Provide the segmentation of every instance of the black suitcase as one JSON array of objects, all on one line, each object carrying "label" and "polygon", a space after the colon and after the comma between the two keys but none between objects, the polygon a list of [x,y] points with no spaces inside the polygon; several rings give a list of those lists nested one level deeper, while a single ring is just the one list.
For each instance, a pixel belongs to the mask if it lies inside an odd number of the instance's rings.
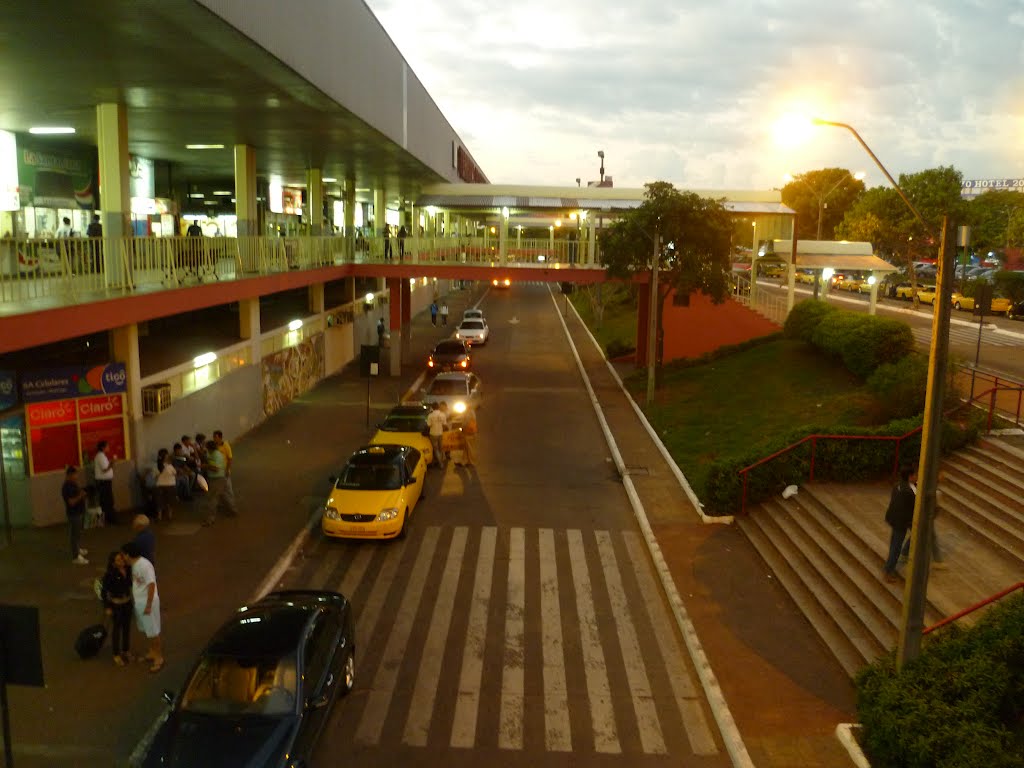
[{"label": "black suitcase", "polygon": [[84,629],[80,633],[75,643],[75,650],[81,659],[86,659],[91,658],[97,655],[101,649],[107,636],[107,630],[103,624],[95,624]]}]

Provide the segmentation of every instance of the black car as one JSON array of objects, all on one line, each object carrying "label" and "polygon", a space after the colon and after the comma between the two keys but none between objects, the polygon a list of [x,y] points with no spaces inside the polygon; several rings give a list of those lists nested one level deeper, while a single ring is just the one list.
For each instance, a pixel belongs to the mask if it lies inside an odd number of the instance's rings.
[{"label": "black car", "polygon": [[471,357],[468,346],[462,341],[455,339],[448,339],[438,343],[428,358],[427,365],[428,369],[435,371],[465,371],[471,368]]},{"label": "black car", "polygon": [[347,694],[354,686],[355,630],[350,601],[334,591],[295,591],[274,592],[252,605],[242,607],[215,635],[202,653],[180,694],[165,693],[165,699],[173,706],[142,763],[144,767],[199,768],[298,768],[309,764],[313,748],[337,696]]},{"label": "black car", "polygon": [[1007,317],[1010,319],[1024,320],[1024,301],[1012,303],[1007,313]]}]

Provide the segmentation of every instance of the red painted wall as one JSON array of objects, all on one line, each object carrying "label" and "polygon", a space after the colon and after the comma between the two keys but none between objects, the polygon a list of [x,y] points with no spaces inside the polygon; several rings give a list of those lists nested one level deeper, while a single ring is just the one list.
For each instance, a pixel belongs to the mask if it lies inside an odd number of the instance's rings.
[{"label": "red painted wall", "polygon": [[[687,358],[693,358],[727,345],[737,344],[755,338],[771,334],[780,330],[780,326],[745,306],[729,298],[723,304],[714,305],[710,299],[701,294],[692,295],[689,307],[674,306],[671,293],[665,300],[663,320],[664,338],[664,362]],[[637,366],[646,365],[646,347],[642,345],[638,347]],[[639,318],[638,328],[645,329],[637,335],[646,338],[647,315],[645,311]]]}]

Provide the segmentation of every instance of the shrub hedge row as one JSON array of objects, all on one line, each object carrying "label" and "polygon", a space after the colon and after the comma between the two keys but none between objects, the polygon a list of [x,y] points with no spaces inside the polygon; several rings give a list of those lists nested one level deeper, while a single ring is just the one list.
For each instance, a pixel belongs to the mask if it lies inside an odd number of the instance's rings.
[{"label": "shrub hedge row", "polygon": [[[815,441],[815,480],[847,482],[879,479],[890,476],[894,467],[896,446],[894,440],[837,439]],[[709,469],[704,497],[710,515],[727,515],[738,513],[741,507],[743,480],[738,471],[821,430],[813,426],[807,426],[780,437],[770,445],[744,455],[730,457],[714,462]],[[780,493],[787,485],[805,483],[809,477],[812,440],[748,472],[747,504],[757,503]],[[945,419],[942,426],[942,452],[946,453],[959,449],[976,440],[983,426],[984,414],[968,410],[958,420]],[[921,415],[914,418],[895,420],[884,426],[868,428],[842,427],[841,434],[868,437],[900,437],[922,425]],[[919,457],[921,436],[920,432],[900,442],[899,463],[916,463]]]},{"label": "shrub hedge row", "polygon": [[926,640],[921,656],[898,673],[892,653],[862,670],[856,678],[859,722],[863,725],[862,746],[874,766],[926,766],[938,768],[1024,768],[1024,595],[1017,594],[990,608],[974,627],[964,630],[954,626],[944,628]]},{"label": "shrub hedge row", "polygon": [[794,307],[787,318],[784,330],[785,336],[810,342],[844,364],[855,376],[866,378],[881,365],[898,361],[914,350],[914,339],[909,326],[902,321],[838,309],[822,301],[803,301]]}]

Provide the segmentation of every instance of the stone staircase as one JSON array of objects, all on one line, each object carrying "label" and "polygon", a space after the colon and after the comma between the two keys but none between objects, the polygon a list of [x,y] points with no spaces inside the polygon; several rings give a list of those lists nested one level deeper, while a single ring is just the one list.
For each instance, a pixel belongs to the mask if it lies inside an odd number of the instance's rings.
[{"label": "stone staircase", "polygon": [[[779,496],[757,506],[736,521],[806,617],[850,676],[897,645],[905,583],[887,584],[881,571],[888,548],[889,528],[883,521],[891,487],[886,482],[860,485],[819,484],[801,487],[799,493],[786,501]],[[925,619],[926,626],[967,607],[1024,578],[1024,451],[1000,440],[987,439],[944,460],[939,488],[939,513],[936,525],[946,568],[932,570],[929,580]]]}]

